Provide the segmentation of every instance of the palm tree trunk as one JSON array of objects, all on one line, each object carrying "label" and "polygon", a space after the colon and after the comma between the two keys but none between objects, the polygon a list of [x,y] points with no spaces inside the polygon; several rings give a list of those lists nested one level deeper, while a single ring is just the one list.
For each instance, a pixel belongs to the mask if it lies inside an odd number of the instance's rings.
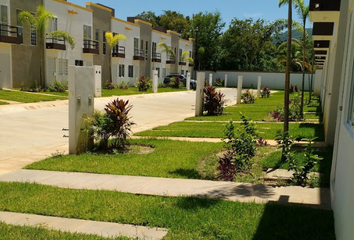
[{"label": "palm tree trunk", "polygon": [[289,98],[290,78],[291,57],[291,51],[292,23],[292,0],[289,0],[288,17],[288,28],[287,49],[287,58],[286,73],[285,86],[284,107],[284,134],[288,134],[289,128]]},{"label": "palm tree trunk", "polygon": [[311,102],[312,98],[312,91],[313,83],[314,67],[314,60],[315,56],[313,53],[312,60],[312,67],[311,76],[310,85],[309,98],[309,102]]},{"label": "palm tree trunk", "polygon": [[306,19],[304,19],[303,24],[303,63],[302,84],[301,102],[300,112],[300,116],[303,117],[304,98],[304,87],[305,75],[305,71],[306,49],[305,41],[306,35],[306,29],[305,27],[306,23]]},{"label": "palm tree trunk", "polygon": [[45,53],[44,55],[45,48],[44,50],[43,40],[42,37],[39,37],[38,42],[39,40],[40,54],[40,84],[41,88],[44,88],[45,87],[44,74],[45,65],[44,64],[45,60],[44,62]]},{"label": "palm tree trunk", "polygon": [[108,50],[109,54],[109,72],[110,80],[109,78],[110,83],[113,83],[112,74],[112,51],[110,46],[109,48],[109,52]]}]

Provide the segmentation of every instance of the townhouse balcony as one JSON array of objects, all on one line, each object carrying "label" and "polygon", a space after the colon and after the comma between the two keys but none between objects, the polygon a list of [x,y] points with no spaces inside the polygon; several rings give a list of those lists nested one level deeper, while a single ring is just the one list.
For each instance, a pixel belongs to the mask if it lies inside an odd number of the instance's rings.
[{"label": "townhouse balcony", "polygon": [[186,66],[186,62],[180,61],[179,60],[179,65],[184,66]]},{"label": "townhouse balcony", "polygon": [[133,60],[144,60],[145,58],[144,54],[144,50],[142,49],[134,49],[134,53]]},{"label": "townhouse balcony", "polygon": [[194,63],[189,63],[189,67],[194,67],[195,66]]},{"label": "townhouse balcony", "polygon": [[89,39],[84,39],[83,44],[83,53],[94,54],[99,54],[99,46],[98,41],[88,40]]},{"label": "townhouse balcony", "polygon": [[166,64],[175,64],[175,60],[173,55],[168,55],[167,57]]},{"label": "townhouse balcony", "polygon": [[126,47],[122,46],[117,45],[117,46],[113,48],[112,55],[112,57],[125,58],[125,48]]},{"label": "townhouse balcony", "polygon": [[18,31],[18,27],[12,26],[5,24],[0,24],[0,42],[12,44],[20,44],[20,37]]},{"label": "townhouse balcony", "polygon": [[341,0],[310,0],[309,9],[309,13],[310,21],[313,22],[337,22],[340,20],[339,19]]},{"label": "townhouse balcony", "polygon": [[153,52],[152,55],[152,62],[157,62],[161,63],[161,53],[159,53]]},{"label": "townhouse balcony", "polygon": [[66,50],[66,46],[65,41],[64,39],[56,38],[50,37],[52,38],[46,38],[46,49],[64,50]]}]

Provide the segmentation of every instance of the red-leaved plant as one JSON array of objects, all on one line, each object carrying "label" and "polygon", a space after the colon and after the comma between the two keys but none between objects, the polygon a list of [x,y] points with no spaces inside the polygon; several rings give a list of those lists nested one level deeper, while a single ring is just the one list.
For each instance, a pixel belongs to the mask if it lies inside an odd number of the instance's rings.
[{"label": "red-leaved plant", "polygon": [[223,111],[224,107],[223,108],[224,102],[224,94],[220,92],[217,92],[214,87],[210,86],[205,86],[203,90],[204,94],[203,109],[203,111],[207,111],[207,114],[210,115],[221,115]]}]

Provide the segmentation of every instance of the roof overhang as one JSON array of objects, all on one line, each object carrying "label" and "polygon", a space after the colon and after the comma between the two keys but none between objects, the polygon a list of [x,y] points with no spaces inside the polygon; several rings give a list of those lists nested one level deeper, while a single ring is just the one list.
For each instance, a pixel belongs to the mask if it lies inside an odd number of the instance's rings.
[{"label": "roof overhang", "polygon": [[311,23],[312,22],[337,22],[339,21],[340,9],[341,0],[310,0],[309,11],[309,15]]},{"label": "roof overhang", "polygon": [[313,25],[313,35],[312,37],[314,41],[319,40],[325,40],[329,41],[332,40],[333,36],[334,24],[334,22],[315,22]]},{"label": "roof overhang", "polygon": [[330,45],[330,41],[328,40],[316,40],[318,41],[314,41],[314,50],[316,51],[321,50],[325,50],[327,51],[329,49]]}]

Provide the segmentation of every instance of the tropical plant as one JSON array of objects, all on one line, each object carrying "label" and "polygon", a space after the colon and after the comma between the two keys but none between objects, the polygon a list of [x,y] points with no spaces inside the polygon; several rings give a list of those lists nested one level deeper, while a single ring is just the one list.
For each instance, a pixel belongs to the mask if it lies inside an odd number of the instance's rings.
[{"label": "tropical plant", "polygon": [[224,80],[219,77],[217,79],[216,77],[215,84],[217,86],[224,86]]},{"label": "tropical plant", "polygon": [[253,103],[254,103],[255,99],[255,97],[253,93],[248,89],[243,93],[242,92],[241,98],[242,102],[246,104]]},{"label": "tropical plant", "polygon": [[221,115],[223,111],[224,107],[223,108],[224,102],[224,94],[220,92],[217,92],[215,88],[211,86],[205,86],[203,89],[204,94],[203,105],[203,111],[207,111],[207,115]]},{"label": "tropical plant", "polygon": [[[194,63],[194,62],[193,58],[189,56],[189,51],[184,51],[181,56],[181,62],[187,62]],[[181,67],[181,71],[179,72],[182,72],[182,64]]]},{"label": "tropical plant", "polygon": [[135,86],[138,87],[139,91],[146,91],[150,88],[151,88],[152,85],[151,80],[149,77],[141,76],[141,77],[137,79],[137,84],[136,82]]},{"label": "tropical plant", "polygon": [[112,50],[118,43],[119,45],[119,41],[124,40],[126,40],[126,38],[125,36],[121,34],[115,34],[114,36],[112,32],[106,32],[105,37],[109,47],[108,53],[109,59],[109,74],[110,78],[109,81],[112,82]]},{"label": "tropical plant", "polygon": [[181,87],[182,83],[179,77],[172,77],[170,80],[169,86],[172,88],[177,89],[179,89]]},{"label": "tropical plant", "polygon": [[[45,56],[44,58],[45,50],[45,46],[44,48],[46,34],[48,30],[50,20],[56,19],[55,18],[52,12],[47,11],[43,5],[39,5],[36,10],[34,15],[27,11],[23,11],[19,13],[18,18],[19,22],[27,24],[31,26],[36,30],[38,38],[40,53],[40,61],[39,65],[40,71],[40,84],[43,88],[45,85],[45,76],[44,71],[45,67]],[[48,35],[54,38],[61,38],[68,42],[72,50],[75,46],[75,38],[65,31],[58,30],[54,31],[48,33]]]},{"label": "tropical plant", "polygon": [[265,97],[269,98],[270,94],[270,90],[268,86],[264,86],[262,89],[261,93],[261,97],[264,98]]},{"label": "tropical plant", "polygon": [[64,91],[68,90],[68,83],[62,84],[62,83],[58,81],[54,81],[54,84],[53,85],[49,85],[48,88],[49,91],[52,92],[66,92]]},{"label": "tropical plant", "polygon": [[171,56],[172,56],[173,60],[175,60],[175,54],[174,52],[168,44],[164,42],[159,42],[161,43],[158,43],[157,47],[159,48],[161,52],[165,52],[166,53],[166,57]]}]

